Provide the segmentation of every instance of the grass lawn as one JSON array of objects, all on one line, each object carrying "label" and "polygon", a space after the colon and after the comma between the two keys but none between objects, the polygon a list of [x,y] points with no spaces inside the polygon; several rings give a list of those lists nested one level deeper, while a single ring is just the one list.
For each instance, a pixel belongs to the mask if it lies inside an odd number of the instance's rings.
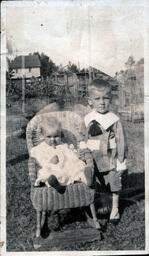
[{"label": "grass lawn", "polygon": [[[36,215],[30,200],[30,184],[28,174],[28,155],[25,137],[19,138],[9,137],[7,140],[7,173],[6,177],[7,181],[7,246],[7,251],[34,251],[33,242],[33,237],[35,233]],[[81,243],[63,246],[53,247],[49,248],[49,250],[121,250],[143,250],[145,247],[145,233],[144,200],[140,200],[138,204],[131,204],[127,202],[122,204],[123,211],[121,219],[118,225],[115,227],[109,224],[108,223],[103,234],[104,239],[100,241]],[[143,123],[135,124],[128,122],[124,122],[124,125],[128,142],[129,153],[128,164],[128,175],[123,185],[126,187],[144,186],[144,127]],[[87,228],[86,220],[81,217],[81,212],[78,210],[71,210],[66,218],[66,223],[62,217],[60,231],[78,229],[78,233],[80,227]],[[12,113],[10,109],[8,113]],[[44,248],[39,249],[44,251]]]}]

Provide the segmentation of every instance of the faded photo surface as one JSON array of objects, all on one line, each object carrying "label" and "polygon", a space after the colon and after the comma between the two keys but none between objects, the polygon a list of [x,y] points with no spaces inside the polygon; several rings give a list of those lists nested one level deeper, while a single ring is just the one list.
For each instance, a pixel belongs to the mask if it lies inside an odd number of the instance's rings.
[{"label": "faded photo surface", "polygon": [[144,67],[147,71],[147,16],[148,4],[144,1],[104,1],[60,1],[37,2],[31,1],[7,1],[2,3],[2,11],[1,92],[1,226],[1,245],[2,255],[25,255],[25,252],[45,254],[72,253],[85,251],[86,255],[115,254],[146,254],[148,249],[147,185],[145,195],[145,185],[148,179],[145,158],[144,132],[146,121],[144,103],[148,101],[144,94],[147,82],[144,78]]}]

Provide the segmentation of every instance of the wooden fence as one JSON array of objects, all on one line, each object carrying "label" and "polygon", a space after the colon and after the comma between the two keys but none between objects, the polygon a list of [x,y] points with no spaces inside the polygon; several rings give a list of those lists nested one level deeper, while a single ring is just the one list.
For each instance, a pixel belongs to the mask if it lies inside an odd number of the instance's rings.
[{"label": "wooden fence", "polygon": [[[77,81],[75,77],[71,78],[65,76],[59,81],[57,76],[52,80],[51,78],[45,79],[39,79],[33,78],[29,80],[25,79],[14,80],[12,81],[7,81],[7,96],[15,95],[17,94],[22,100],[22,112],[25,113],[25,103],[26,99],[34,97],[39,98],[46,96],[46,105],[54,101],[62,101],[64,105],[68,107],[78,103],[86,105],[87,101],[88,83],[83,81]],[[117,92],[113,92],[117,94],[114,95],[116,103],[113,101],[112,110],[114,111],[118,109],[118,111],[122,118],[127,121],[139,121],[139,122],[144,120],[144,113],[143,104],[137,101],[136,103],[132,101],[132,94],[126,93],[122,88],[119,92],[119,96]],[[136,98],[133,99],[136,101]],[[119,98],[117,101],[117,97]]]},{"label": "wooden fence", "polygon": [[120,110],[118,111],[122,119],[126,121],[139,122],[143,122],[144,120],[144,105],[143,103],[140,103],[136,104],[132,104],[129,106],[122,109],[118,109]]}]

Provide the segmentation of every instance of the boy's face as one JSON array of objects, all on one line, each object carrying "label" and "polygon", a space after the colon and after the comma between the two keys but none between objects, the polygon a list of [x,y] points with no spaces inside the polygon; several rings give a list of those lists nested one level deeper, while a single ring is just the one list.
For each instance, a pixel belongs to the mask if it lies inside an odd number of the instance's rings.
[{"label": "boy's face", "polygon": [[61,142],[61,132],[57,129],[50,127],[52,128],[44,129],[44,133],[43,131],[45,141],[49,146],[53,146],[54,147],[60,144]]},{"label": "boy's face", "polygon": [[89,99],[89,104],[91,104],[96,111],[102,114],[103,114],[109,111],[109,109],[111,98],[111,94],[108,89],[104,88],[100,90],[94,89],[90,92]]}]

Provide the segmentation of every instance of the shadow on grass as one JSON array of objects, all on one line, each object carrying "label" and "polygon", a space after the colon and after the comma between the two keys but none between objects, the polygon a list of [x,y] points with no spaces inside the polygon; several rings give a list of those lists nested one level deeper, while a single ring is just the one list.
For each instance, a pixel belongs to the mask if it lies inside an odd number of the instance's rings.
[{"label": "shadow on grass", "polygon": [[122,184],[124,191],[127,188],[133,188],[137,190],[137,188],[139,188],[144,191],[145,183],[145,177],[144,173],[140,172],[142,173],[132,173],[128,174],[128,172],[125,172],[123,175],[122,180]]},{"label": "shadow on grass", "polygon": [[[86,227],[86,217],[83,210],[87,211],[88,215],[92,218],[89,207],[84,207],[82,208],[71,209],[61,210],[59,211],[54,215],[48,218],[45,226],[42,233],[44,238],[46,238],[51,230],[50,225],[54,226],[55,224],[55,229],[53,230],[63,230],[63,227],[67,229],[71,228],[72,229],[80,228],[82,227]],[[123,177],[122,181],[123,185],[123,189],[120,194],[120,200],[119,204],[120,214],[122,216],[126,208],[128,208],[133,205],[137,205],[135,204],[140,201],[138,200],[144,199],[144,196],[139,197],[140,194],[141,196],[144,192],[144,173],[134,173],[128,174],[127,171]],[[112,194],[107,190],[108,191],[102,190],[104,191],[96,194],[95,205],[97,213],[98,218],[101,222],[101,226],[103,224],[102,228],[104,232],[106,231],[110,213],[112,205]],[[138,197],[135,201],[135,196],[139,196]]]},{"label": "shadow on grass", "polygon": [[[128,207],[131,205],[135,204],[140,201],[140,200],[145,198],[145,192],[144,181],[145,183],[144,177],[144,173],[134,173],[128,174],[127,170],[123,175],[122,178],[122,188],[123,188],[120,193],[120,200],[119,204],[120,214],[122,215],[126,207]],[[96,190],[95,206],[98,214],[98,218],[102,219],[103,218],[108,219],[111,211],[112,205],[112,193],[111,193],[109,188],[104,185],[97,183]]]},{"label": "shadow on grass", "polygon": [[15,158],[7,161],[6,166],[7,167],[11,165],[13,165],[11,166],[18,164],[16,163],[22,162],[28,159],[29,157],[29,155],[28,154],[25,154],[18,156]]},{"label": "shadow on grass", "polygon": [[59,210],[54,213],[51,213],[49,212],[46,217],[45,223],[42,229],[41,236],[46,239],[49,235],[51,231],[58,231],[68,229],[76,229],[77,227],[77,222],[79,227],[83,226],[85,221],[86,221],[86,218],[81,208],[75,208],[73,209],[65,209]]}]

